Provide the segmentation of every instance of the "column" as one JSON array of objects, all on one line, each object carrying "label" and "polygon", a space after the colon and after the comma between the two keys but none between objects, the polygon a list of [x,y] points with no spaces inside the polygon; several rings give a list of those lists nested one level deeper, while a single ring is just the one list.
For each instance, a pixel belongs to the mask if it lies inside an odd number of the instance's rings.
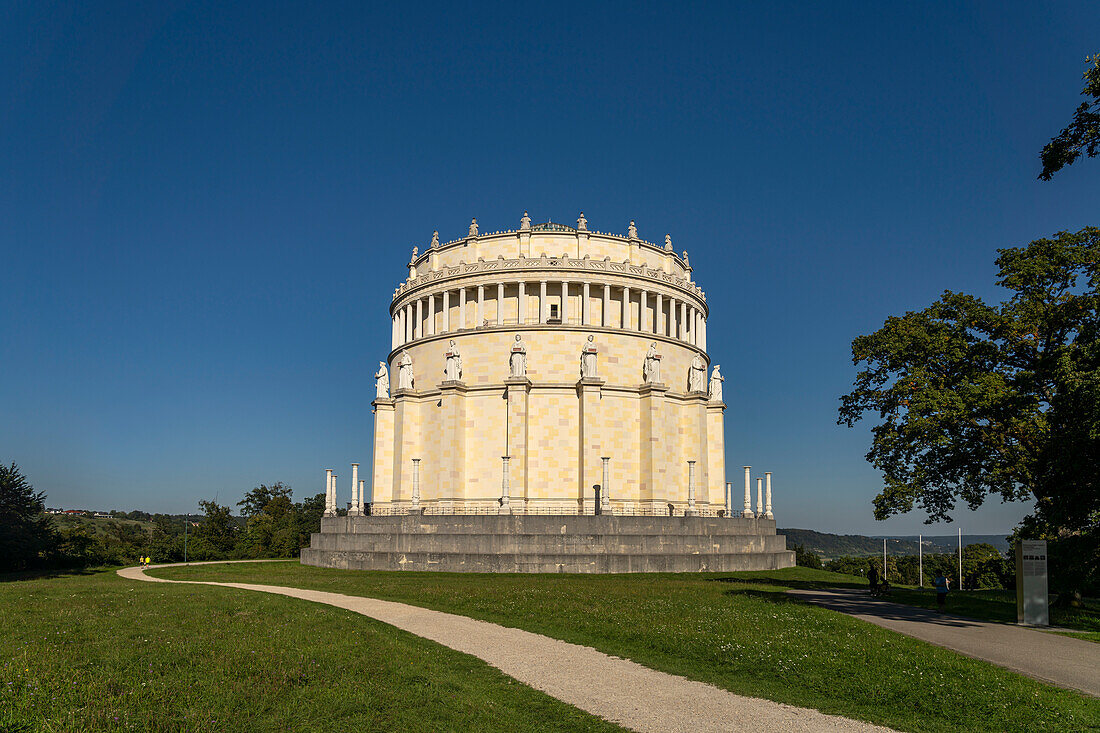
[{"label": "column", "polygon": [[696,514],[695,507],[695,465],[696,461],[690,459],[688,462],[689,469],[688,488],[688,508],[685,512],[685,516],[693,516]]},{"label": "column", "polygon": [[466,328],[466,287],[461,287],[459,293],[459,323],[458,327],[460,330]]},{"label": "column", "polygon": [[412,465],[413,470],[412,477],[412,486],[411,505],[414,510],[418,509],[420,504],[419,468],[421,458],[412,458]]},{"label": "column", "polygon": [[631,321],[630,312],[630,289],[624,285],[623,293],[622,328],[629,330]]},{"label": "column", "polygon": [[764,516],[769,519],[774,519],[774,516],[772,512],[772,502],[771,479],[771,472],[765,472],[765,512]]},{"label": "column", "polygon": [[392,507],[394,492],[395,415],[394,399],[376,398],[372,403],[374,419],[372,462],[372,502],[376,507]]},{"label": "column", "polygon": [[757,517],[764,517],[763,495],[763,491],[762,487],[763,483],[763,479],[758,477],[756,480],[757,482],[757,507],[756,511]]},{"label": "column", "polygon": [[443,322],[443,332],[450,332],[450,318],[449,314],[450,306],[450,291],[443,291],[442,298]]},{"label": "column", "polygon": [[396,349],[398,342],[397,334],[398,322],[398,318],[396,314],[392,317],[391,330],[391,350]]},{"label": "column", "polygon": [[667,335],[665,327],[665,321],[663,311],[663,296],[659,291],[656,295],[656,299],[655,330],[658,335]]},{"label": "column", "polygon": [[414,338],[414,330],[413,307],[412,303],[406,304],[405,313],[405,318],[404,318],[406,333],[405,343],[411,342]]},{"label": "column", "polygon": [[677,302],[675,298],[670,297],[669,302],[668,335],[670,338],[678,338],[678,330],[677,325],[678,321],[677,316]]},{"label": "column", "polygon": [[416,302],[416,319],[414,325],[414,338],[419,338],[423,336],[423,299],[418,298]]},{"label": "column", "polygon": [[561,286],[561,320],[562,324],[568,324],[569,285],[568,281],[562,281]]},{"label": "column", "polygon": [[438,440],[434,442],[434,457],[438,462],[438,470],[435,474],[438,478],[437,507],[444,511],[453,507],[455,501],[460,503],[466,499],[466,452],[467,418],[466,385],[462,382],[446,382],[440,385],[440,396],[438,402],[438,409],[440,431]]},{"label": "column", "polygon": [[650,330],[647,324],[647,320],[648,316],[647,311],[647,291],[643,289],[640,292],[640,306],[639,315],[638,330],[646,332]]},{"label": "column", "polygon": [[732,516],[732,482],[726,482],[725,485],[724,506],[727,518]]},{"label": "column", "polygon": [[611,327],[610,312],[610,285],[605,284],[604,289],[602,315],[602,325],[605,327]]},{"label": "column", "polygon": [[518,284],[518,305],[517,314],[519,326],[525,323],[527,315],[526,302],[525,282],[521,280]]},{"label": "column", "polygon": [[582,288],[581,317],[581,325],[589,325],[590,321],[590,307],[589,303],[590,293],[590,282],[584,281]]},{"label": "column", "polygon": [[510,499],[509,495],[510,491],[509,482],[509,456],[502,456],[502,486],[501,503],[498,514],[511,514]]},{"label": "column", "polygon": [[686,340],[687,328],[687,302],[680,302],[680,309],[679,329],[678,338],[681,340]]},{"label": "column", "polygon": [[352,506],[348,512],[349,516],[358,516],[362,515],[361,498],[359,491],[360,482],[358,478],[358,463],[352,463],[351,488],[351,502]]},{"label": "column", "polygon": [[610,513],[609,480],[609,463],[610,457],[604,456],[601,457],[602,465],[602,474],[601,511],[604,513]]},{"label": "column", "polygon": [[504,324],[504,286],[503,282],[499,282],[497,288],[497,304],[496,323],[498,326]]},{"label": "column", "polygon": [[707,346],[707,327],[705,314],[700,313],[700,325],[701,347],[706,352]]},{"label": "column", "polygon": [[539,306],[540,310],[539,323],[544,325],[547,321],[548,316],[547,291],[547,282],[543,279],[540,283],[540,295]]},{"label": "column", "polygon": [[326,485],[326,491],[324,516],[334,516],[335,514],[332,486],[333,476],[332,469],[326,469],[326,477],[325,481]]},{"label": "column", "polygon": [[744,466],[744,508],[742,514],[743,517],[748,518],[753,518],[754,514],[751,508],[751,489],[750,466]]},{"label": "column", "polygon": [[435,335],[435,322],[434,318],[435,296],[434,294],[428,296],[427,305],[427,320],[425,334],[429,336]]},{"label": "column", "polygon": [[474,326],[476,328],[481,327],[484,321],[483,301],[484,301],[484,285],[477,285],[477,292],[476,318]]},{"label": "column", "polygon": [[360,515],[365,514],[365,496],[364,492],[365,484],[365,480],[361,479],[358,482],[358,496],[360,511]]}]

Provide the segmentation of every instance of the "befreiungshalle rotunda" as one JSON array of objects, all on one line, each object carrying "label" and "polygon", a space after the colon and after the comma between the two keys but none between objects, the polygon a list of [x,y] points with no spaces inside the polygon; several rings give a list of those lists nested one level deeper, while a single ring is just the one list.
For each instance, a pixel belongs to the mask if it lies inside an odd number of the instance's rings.
[{"label": "befreiungshalle rotunda", "polygon": [[590,230],[582,212],[574,227],[555,223],[534,224],[525,211],[518,229],[481,233],[475,218],[463,238],[441,243],[437,231],[422,253],[414,246],[406,279],[395,288],[389,314],[392,324],[391,352],[376,370],[370,503],[354,463],[348,516],[336,516],[336,476],[326,472],[327,514],[301,559],[308,564],[357,568],[594,572],[770,568],[794,565],[772,518],[770,473],[758,481],[756,512],[751,509],[750,468],[745,467],[744,507],[734,512],[725,469],[723,375],[707,351],[708,307],[685,250],[677,253],[668,234],[661,245],[641,239],[632,220],[624,235]]}]

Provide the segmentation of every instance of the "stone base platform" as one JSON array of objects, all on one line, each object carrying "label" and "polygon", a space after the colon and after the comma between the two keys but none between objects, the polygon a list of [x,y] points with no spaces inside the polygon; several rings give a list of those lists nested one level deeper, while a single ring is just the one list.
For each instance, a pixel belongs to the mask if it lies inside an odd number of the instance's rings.
[{"label": "stone base platform", "polygon": [[705,517],[462,515],[407,515],[401,516],[323,517],[320,533],[313,533],[310,547],[300,551],[302,564],[343,569],[386,570],[421,570],[462,572],[559,572],[582,573],[682,572],[765,570],[795,566],[795,552],[786,549],[785,537],[776,534],[775,520]]}]

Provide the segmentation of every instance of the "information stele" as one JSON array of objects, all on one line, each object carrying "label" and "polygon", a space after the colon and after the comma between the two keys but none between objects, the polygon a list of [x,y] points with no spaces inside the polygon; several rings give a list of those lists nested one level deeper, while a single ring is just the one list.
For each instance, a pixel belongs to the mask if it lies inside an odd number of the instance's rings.
[{"label": "information stele", "polygon": [[1019,624],[1042,626],[1049,625],[1047,559],[1047,544],[1045,540],[1020,540],[1015,547],[1016,565],[1017,619]]}]

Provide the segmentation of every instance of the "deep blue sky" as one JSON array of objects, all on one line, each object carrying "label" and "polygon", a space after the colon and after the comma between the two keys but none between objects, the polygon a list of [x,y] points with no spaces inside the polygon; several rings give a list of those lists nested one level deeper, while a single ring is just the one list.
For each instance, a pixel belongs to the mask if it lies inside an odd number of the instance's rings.
[{"label": "deep blue sky", "polygon": [[[727,461],[736,487],[741,464],[773,472],[779,525],[849,532],[913,534],[930,531],[916,514],[877,524],[869,506],[881,479],[863,460],[870,434],[835,426],[838,398],[852,383],[849,342],[893,314],[925,306],[947,287],[994,297],[994,249],[1100,222],[1100,161],[1082,161],[1046,184],[1036,180],[1040,147],[1068,121],[1078,101],[1085,55],[1100,50],[1100,4],[739,4],[473,5],[222,3],[57,4],[39,1],[2,5],[0,24],[0,461],[16,461],[53,505],[183,512],[209,496],[230,504],[259,482],[288,481],[299,495],[322,491],[322,468],[337,466],[345,499],[348,462],[369,463],[374,367],[389,349],[388,302],[413,245],[462,235],[472,215],[488,230],[516,227],[522,212],[571,224],[583,208],[592,229],[623,231],[631,218],[651,241],[670,231],[677,249],[687,249],[712,308],[709,349],[726,374]],[[961,520],[967,533],[1006,531],[1026,509],[994,503]]]}]

